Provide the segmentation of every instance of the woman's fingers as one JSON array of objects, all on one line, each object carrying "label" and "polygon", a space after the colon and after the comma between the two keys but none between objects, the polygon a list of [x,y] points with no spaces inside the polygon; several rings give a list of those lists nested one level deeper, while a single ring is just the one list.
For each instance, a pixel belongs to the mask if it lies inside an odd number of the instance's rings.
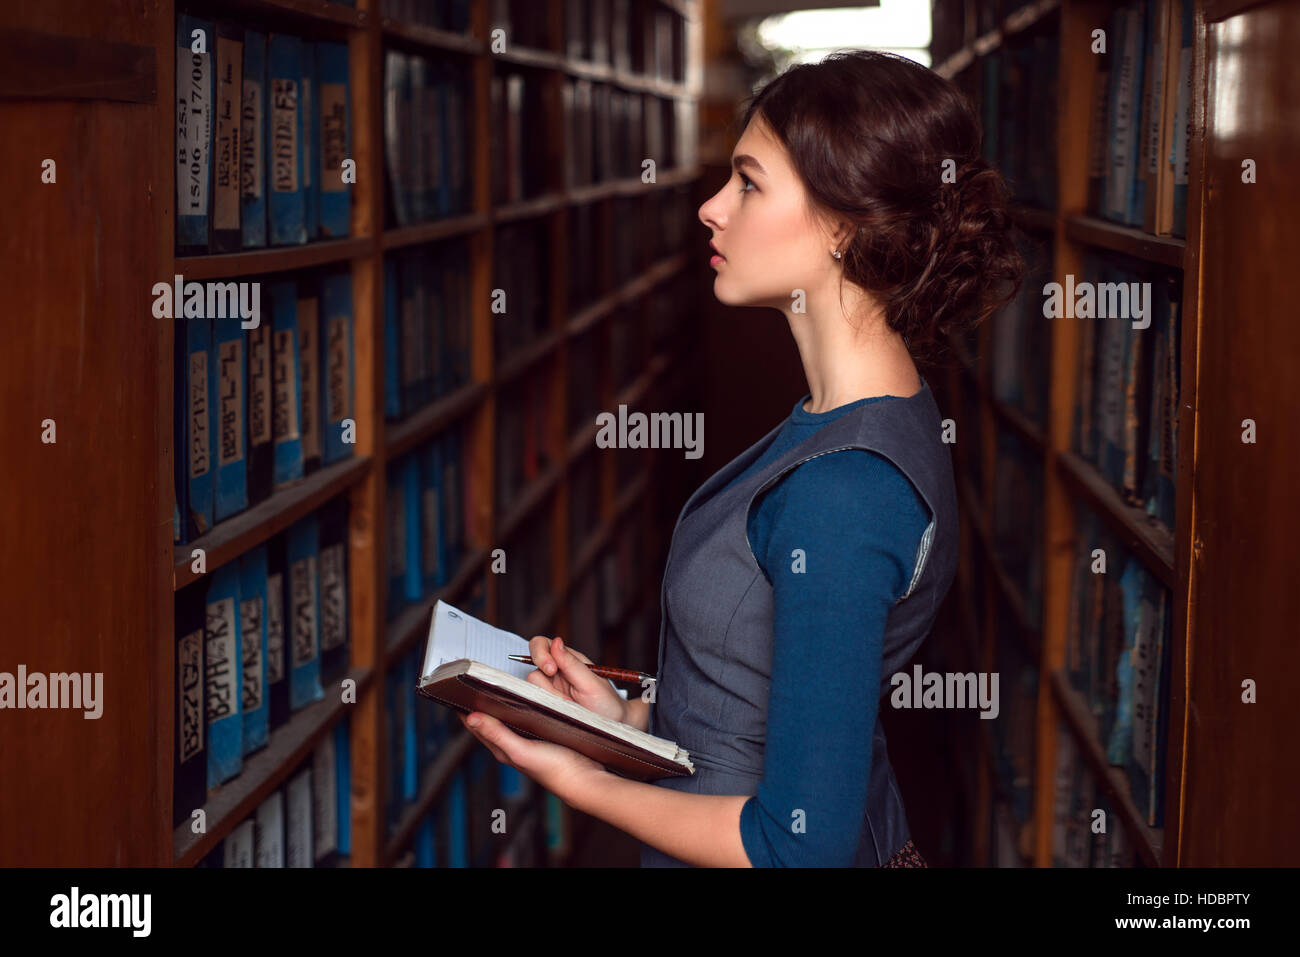
[{"label": "woman's fingers", "polygon": [[547,676],[554,676],[558,671],[558,667],[550,651],[550,639],[541,635],[532,637],[529,643],[530,655],[535,666]]}]

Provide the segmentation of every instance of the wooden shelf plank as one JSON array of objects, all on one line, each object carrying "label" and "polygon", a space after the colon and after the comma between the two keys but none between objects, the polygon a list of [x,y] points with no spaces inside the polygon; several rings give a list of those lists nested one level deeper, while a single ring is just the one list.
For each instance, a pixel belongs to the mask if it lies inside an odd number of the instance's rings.
[{"label": "wooden shelf plank", "polygon": [[1073,215],[1066,218],[1066,237],[1081,243],[1114,251],[1153,263],[1179,269],[1183,267],[1186,240],[1174,237],[1157,236],[1091,216]]},{"label": "wooden shelf plank", "polygon": [[431,437],[482,403],[490,390],[489,384],[475,382],[467,385],[437,400],[401,421],[387,426],[386,461],[392,461]]},{"label": "wooden shelf plank", "polygon": [[1139,506],[1129,505],[1093,465],[1072,451],[1063,450],[1057,453],[1057,469],[1069,488],[1112,527],[1127,546],[1167,588],[1177,588],[1174,566],[1174,534]]},{"label": "wooden shelf plank", "polygon": [[188,280],[233,279],[342,263],[366,256],[372,252],[374,241],[370,236],[344,239],[315,241],[301,245],[242,251],[233,253],[192,256],[178,256],[175,260],[176,272]]},{"label": "wooden shelf plank", "polygon": [[470,35],[440,29],[425,25],[410,23],[387,17],[382,17],[381,26],[385,39],[402,41],[411,46],[421,47],[430,52],[456,53],[470,55],[481,55],[487,53],[487,46],[484,40]]},{"label": "wooden shelf plank", "polygon": [[321,469],[288,487],[273,493],[270,497],[245,511],[222,522],[206,533],[186,544],[174,546],[173,588],[177,590],[203,577],[192,570],[192,550],[204,549],[207,574],[272,537],[363,478],[370,470],[371,460],[367,455],[354,457]]},{"label": "wooden shelf plank", "polygon": [[356,29],[365,28],[370,23],[370,15],[365,11],[327,0],[224,0],[223,5],[253,17],[272,15],[292,17],[302,23],[341,26]]},{"label": "wooden shelf plank", "polygon": [[400,227],[390,227],[384,231],[382,241],[383,250],[387,251],[413,245],[435,242],[455,237],[466,236],[486,228],[490,221],[486,213],[472,213],[465,215],[452,217]]},{"label": "wooden shelf plank", "polygon": [[1039,208],[1013,202],[1010,209],[1013,220],[1024,230],[1054,234],[1056,229],[1057,221],[1057,213],[1053,210]]},{"label": "wooden shelf plank", "polygon": [[518,377],[535,364],[553,353],[566,336],[566,330],[552,329],[525,345],[516,349],[497,366],[495,372],[495,383],[499,387]]},{"label": "wooden shelf plank", "polygon": [[206,819],[206,833],[194,834],[188,821],[175,829],[173,839],[173,856],[177,867],[195,866],[223,838],[257,808],[311,753],[317,744],[351,706],[342,701],[341,685],[344,680],[355,681],[358,701],[370,684],[372,673],[369,669],[354,669],[342,678],[325,686],[325,697],[293,713],[285,725],[272,732],[266,748],[244,758],[240,775],[210,791],[203,807]]},{"label": "wooden shelf plank", "polygon": [[1163,830],[1148,826],[1132,800],[1128,779],[1122,769],[1109,764],[1100,743],[1097,723],[1082,695],[1071,687],[1066,676],[1059,669],[1051,672],[1051,689],[1065,723],[1078,742],[1079,749],[1091,766],[1095,778],[1106,792],[1134,846],[1145,864],[1150,867],[1161,867]]}]

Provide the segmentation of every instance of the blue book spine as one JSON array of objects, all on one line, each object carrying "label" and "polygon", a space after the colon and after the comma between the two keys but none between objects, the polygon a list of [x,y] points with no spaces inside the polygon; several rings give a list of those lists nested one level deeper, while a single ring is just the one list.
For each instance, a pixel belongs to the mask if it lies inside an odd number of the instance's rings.
[{"label": "blue book spine", "polygon": [[354,393],[352,287],[350,271],[331,273],[323,280],[321,288],[321,304],[323,312],[323,327],[320,339],[322,351],[320,363],[324,382],[323,423],[323,456],[325,465],[350,457],[354,447],[355,429],[353,397]]},{"label": "blue book spine", "polygon": [[469,866],[466,785],[466,771],[463,763],[454,774],[449,791],[447,804],[448,848],[448,866],[455,868],[465,868]]},{"label": "blue book spine", "polygon": [[279,282],[271,287],[273,339],[272,354],[272,411],[274,448],[273,459],[273,485],[279,487],[302,477],[304,468],[301,429],[301,391],[296,312],[296,290],[294,282]]},{"label": "blue book spine", "polygon": [[1135,25],[1137,34],[1134,49],[1134,88],[1131,100],[1133,126],[1131,131],[1129,176],[1126,195],[1125,221],[1129,225],[1142,229],[1145,213],[1145,194],[1140,161],[1142,138],[1146,119],[1143,113],[1143,92],[1146,70],[1151,68],[1148,62],[1148,35],[1152,28],[1152,0],[1144,0],[1133,8],[1131,22]]},{"label": "blue book spine", "polygon": [[298,37],[273,33],[268,44],[268,82],[270,86],[268,100],[267,169],[269,192],[268,212],[270,224],[270,240],[272,245],[301,244],[307,242],[303,163],[304,129],[302,107],[302,44]]},{"label": "blue book spine", "polygon": [[268,738],[268,692],[266,664],[267,654],[267,606],[268,551],[264,543],[253,549],[240,558],[240,610],[242,677],[243,753],[247,755],[266,745]]},{"label": "blue book spine", "polygon": [[1141,565],[1135,558],[1129,557],[1120,581],[1122,596],[1124,646],[1116,664],[1116,697],[1114,722],[1111,727],[1107,749],[1107,762],[1124,767],[1132,756],[1132,747],[1136,676],[1135,671],[1138,655],[1139,625],[1143,583]]},{"label": "blue book spine", "polygon": [[397,260],[389,255],[384,262],[384,414],[387,419],[396,420],[402,416],[402,399],[399,357],[400,329],[400,291]]},{"label": "blue book spine", "polygon": [[205,691],[208,734],[208,786],[212,787],[234,778],[242,769],[242,717],[240,711],[242,692],[240,657],[241,640],[239,607],[240,593],[239,563],[231,562],[213,571],[206,601],[205,658]]},{"label": "blue book spine", "polygon": [[499,789],[501,798],[506,800],[522,795],[524,790],[523,777],[521,773],[510,765],[502,764],[499,769]]},{"label": "blue book spine", "polygon": [[324,697],[320,678],[319,635],[320,612],[319,589],[319,529],[317,517],[313,512],[289,527],[287,538],[287,560],[289,564],[290,610],[291,621],[290,650],[290,708],[293,712]]},{"label": "blue book spine", "polygon": [[387,744],[390,756],[387,801],[387,824],[390,832],[396,828],[403,806],[403,787],[404,731],[402,724],[404,711],[399,700],[403,690],[403,668],[395,665],[385,676],[385,707],[388,730]]},{"label": "blue book spine", "polygon": [[241,163],[241,243],[244,248],[258,248],[266,246],[267,207],[265,182],[266,176],[266,35],[260,32],[247,30],[245,34],[244,69],[242,94],[240,143]]},{"label": "blue book spine", "polygon": [[1124,8],[1114,8],[1110,14],[1106,36],[1107,49],[1111,64],[1111,70],[1108,78],[1107,145],[1103,178],[1103,190],[1102,215],[1109,219],[1116,219],[1119,205],[1117,198],[1123,144],[1121,106],[1125,104],[1126,80],[1131,74],[1131,62],[1126,61],[1125,37],[1127,18]]},{"label": "blue book spine", "polygon": [[403,580],[403,599],[408,602],[417,602],[423,598],[423,589],[421,557],[420,472],[417,455],[406,456],[400,467],[403,492],[406,554],[404,563],[405,573]]},{"label": "blue book spine", "polygon": [[348,50],[345,44],[323,42],[316,45],[317,66],[319,81],[319,146],[320,162],[319,179],[320,235],[324,238],[348,237],[350,226],[350,184],[344,180],[343,163],[350,158],[350,110]]},{"label": "blue book spine", "polygon": [[[419,744],[419,763],[422,771],[432,765],[436,759],[440,749],[439,732],[442,711],[446,710],[441,705],[417,693],[415,699],[417,726],[417,736]],[[417,679],[422,665],[422,660],[417,660]]]},{"label": "blue book spine", "polygon": [[[212,187],[211,178],[215,83],[213,54],[216,38],[211,22],[182,14],[177,16],[176,67],[176,224],[176,245],[187,250],[207,250]],[[196,45],[204,52],[195,52]]]},{"label": "blue book spine", "polygon": [[442,497],[441,441],[435,439],[420,451],[422,540],[423,578],[424,593],[428,594],[444,584],[446,577],[442,563],[443,550]]},{"label": "blue book spine", "polygon": [[1180,41],[1178,87],[1176,93],[1175,126],[1168,160],[1174,170],[1172,235],[1183,238],[1186,234],[1186,219],[1189,176],[1189,149],[1192,102],[1194,22],[1194,0],[1181,0],[1180,19]]},{"label": "blue book spine", "polygon": [[302,91],[301,107],[303,138],[302,143],[302,165],[304,196],[304,224],[308,241],[316,240],[319,229],[319,184],[318,169],[320,161],[319,123],[320,119],[319,89],[316,66],[315,44],[304,41],[301,45]]},{"label": "blue book spine", "polygon": [[387,617],[392,618],[403,603],[406,558],[404,482],[401,461],[387,468],[386,508],[388,524],[387,551],[388,586],[387,591]]},{"label": "blue book spine", "polygon": [[401,705],[404,711],[403,724],[403,798],[408,803],[417,800],[420,775],[418,729],[416,707],[418,673],[422,651],[417,645],[404,658],[401,664],[402,679],[401,694]]},{"label": "blue book spine", "polygon": [[188,503],[193,530],[198,534],[206,533],[214,525],[216,468],[213,454],[216,432],[217,371],[214,366],[215,351],[213,347],[211,321],[205,318],[177,319],[179,333],[183,330],[187,343],[188,367],[187,371],[188,471]]},{"label": "blue book spine", "polygon": [[431,813],[422,818],[417,828],[414,845],[415,855],[415,866],[419,868],[432,868],[436,867],[434,815]]},{"label": "blue book spine", "polygon": [[173,541],[178,544],[190,541],[189,483],[189,419],[190,415],[188,373],[189,362],[186,320],[182,317],[173,321],[173,479],[175,498],[173,517]]},{"label": "blue book spine", "polygon": [[248,504],[247,469],[247,363],[244,338],[240,317],[213,320],[218,390],[217,407],[217,466],[215,508],[215,521],[220,522],[246,509]]},{"label": "blue book spine", "polygon": [[440,561],[443,572],[443,580],[440,584],[445,584],[459,563],[462,552],[463,536],[463,501],[461,476],[463,464],[460,434],[453,430],[441,438],[441,479],[439,500],[443,511],[441,526],[443,531],[443,544]]}]

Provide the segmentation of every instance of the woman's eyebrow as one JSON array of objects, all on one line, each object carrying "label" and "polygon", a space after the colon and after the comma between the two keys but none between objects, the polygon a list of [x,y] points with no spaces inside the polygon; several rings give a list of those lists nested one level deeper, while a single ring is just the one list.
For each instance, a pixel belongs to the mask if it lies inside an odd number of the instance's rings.
[{"label": "woman's eyebrow", "polygon": [[760,163],[752,156],[748,154],[740,154],[732,158],[732,164],[733,168],[738,169],[745,166],[749,166],[755,169],[759,174],[766,175],[766,171]]}]

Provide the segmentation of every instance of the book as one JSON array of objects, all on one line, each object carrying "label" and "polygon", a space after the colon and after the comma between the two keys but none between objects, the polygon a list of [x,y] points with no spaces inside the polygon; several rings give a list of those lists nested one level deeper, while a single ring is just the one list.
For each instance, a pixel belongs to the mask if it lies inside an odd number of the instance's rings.
[{"label": "book", "polygon": [[303,163],[303,144],[304,130],[301,86],[304,76],[302,62],[302,44],[299,37],[273,34],[268,42],[267,64],[269,88],[268,105],[267,171],[269,192],[268,207],[270,242],[273,246],[307,243]]},{"label": "book", "polygon": [[322,404],[321,363],[323,356],[320,337],[319,299],[316,292],[316,282],[314,278],[301,278],[298,283],[297,318],[297,330],[299,350],[301,433],[304,475],[313,473],[320,468],[323,453],[322,434]]},{"label": "book", "polygon": [[208,252],[214,91],[214,80],[211,50],[215,39],[210,22],[183,14],[176,16],[177,32],[176,67],[176,247],[179,254],[199,254]]},{"label": "book", "polygon": [[320,120],[316,74],[316,47],[309,41],[302,41],[300,51],[300,64],[302,72],[301,93],[301,165],[305,232],[307,241],[316,240],[319,224],[319,170],[314,168],[319,164],[319,128]]},{"label": "book", "polygon": [[285,646],[286,629],[292,624],[286,617],[286,541],[283,533],[271,539],[267,546],[267,648],[265,658],[268,711],[268,731],[273,731],[287,722],[290,713],[289,700],[289,682],[287,676]]},{"label": "book", "polygon": [[235,252],[241,248],[241,199],[240,170],[241,158],[240,141],[243,107],[242,86],[243,78],[244,36],[242,27],[223,22],[216,25],[216,49],[215,106],[212,166],[211,234],[209,247],[212,252]]},{"label": "book", "polygon": [[509,660],[509,654],[528,654],[528,642],[519,635],[493,627],[439,600],[434,607],[417,692],[465,714],[475,710],[494,716],[525,737],[550,741],[576,750],[624,777],[645,781],[671,776],[684,777],[695,773],[688,753],[673,742],[602,716],[526,680],[532,666]]},{"label": "book", "polygon": [[177,591],[175,604],[176,662],[175,709],[175,751],[173,757],[173,827],[189,821],[193,811],[203,806],[206,795],[207,766],[206,749],[206,723],[204,705],[205,583],[197,582]]},{"label": "book", "polygon": [[277,489],[303,477],[303,440],[301,432],[301,387],[297,322],[297,297],[294,281],[275,282],[271,288],[273,323],[272,374],[273,484]]},{"label": "book", "polygon": [[320,674],[320,584],[319,561],[320,545],[319,514],[313,512],[291,525],[287,533],[286,552],[288,600],[286,608],[289,696],[290,711],[296,711],[324,697]]},{"label": "book", "polygon": [[271,793],[255,812],[255,867],[281,868],[285,866],[283,793],[280,788]]},{"label": "book", "polygon": [[319,228],[320,238],[337,238],[349,235],[350,221],[350,186],[344,175],[344,162],[350,158],[350,133],[348,53],[346,44],[321,42],[316,45],[316,53],[319,89]]},{"label": "book", "polygon": [[217,463],[215,493],[215,521],[220,522],[246,509],[249,503],[246,456],[247,372],[244,337],[240,318],[214,318],[212,325],[216,363],[213,372],[217,383],[216,438]]},{"label": "book", "polygon": [[247,755],[265,746],[268,740],[267,682],[266,674],[267,640],[266,608],[267,604],[268,549],[265,544],[255,547],[240,558],[240,593],[242,685],[241,708],[243,719],[243,754]]},{"label": "book", "polygon": [[238,610],[240,595],[239,565],[233,562],[219,567],[211,576],[206,602],[205,661],[205,696],[208,745],[208,787],[219,785],[236,776],[242,770],[242,721],[241,710],[242,684],[240,620]]},{"label": "book", "polygon": [[320,511],[320,611],[321,681],[331,683],[345,675],[349,662],[347,580],[348,505],[346,496],[340,496],[325,504]]},{"label": "book", "polygon": [[[272,355],[273,328],[268,316],[268,321],[260,321],[257,328],[249,330],[247,336],[247,485],[248,505],[255,505],[270,495],[273,483],[273,466],[274,456]],[[270,301],[262,293],[259,283],[259,316],[267,314],[260,310]]]},{"label": "book", "polygon": [[239,138],[240,160],[241,243],[243,248],[259,248],[267,245],[266,223],[267,215],[265,188],[266,96],[265,86],[266,70],[266,35],[249,29],[245,34],[241,121]]}]

